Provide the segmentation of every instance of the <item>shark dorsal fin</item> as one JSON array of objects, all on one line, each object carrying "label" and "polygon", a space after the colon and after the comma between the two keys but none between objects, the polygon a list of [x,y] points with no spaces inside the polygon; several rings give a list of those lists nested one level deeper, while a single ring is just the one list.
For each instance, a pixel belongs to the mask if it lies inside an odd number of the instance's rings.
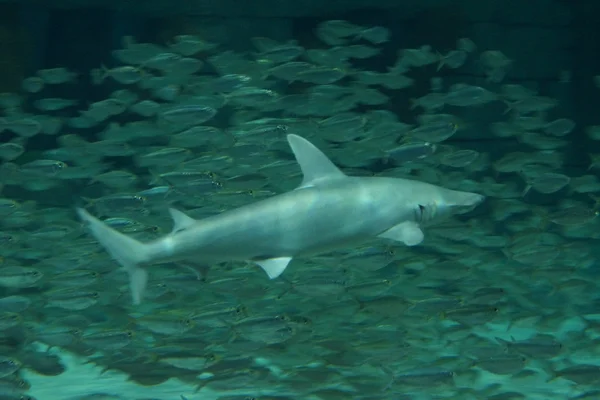
[{"label": "shark dorsal fin", "polygon": [[335,166],[329,158],[309,141],[297,135],[289,134],[287,137],[288,142],[300,167],[303,174],[303,180],[298,189],[313,186],[320,183],[336,179],[345,178],[346,176],[339,168]]},{"label": "shark dorsal fin", "polygon": [[174,223],[173,229],[171,233],[175,233],[184,230],[188,228],[192,225],[196,223],[196,220],[190,217],[181,211],[174,208],[168,208]]}]

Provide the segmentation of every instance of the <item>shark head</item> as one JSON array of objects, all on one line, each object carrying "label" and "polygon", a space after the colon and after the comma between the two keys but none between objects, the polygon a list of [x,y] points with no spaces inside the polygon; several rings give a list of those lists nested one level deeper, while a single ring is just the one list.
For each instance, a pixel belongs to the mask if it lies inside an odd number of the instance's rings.
[{"label": "shark head", "polygon": [[435,222],[453,215],[466,213],[472,210],[484,201],[485,197],[479,194],[448,189],[442,187],[425,184],[430,187],[426,196],[416,196],[415,203],[416,218],[419,223],[424,224]]},{"label": "shark head", "polygon": [[469,212],[484,200],[484,196],[475,193],[456,191],[422,182],[391,178],[395,189],[394,197],[400,201],[396,207],[402,210],[403,220],[377,236],[379,237],[401,242],[408,246],[414,246],[420,244],[424,239],[423,227],[437,222],[451,215]]}]

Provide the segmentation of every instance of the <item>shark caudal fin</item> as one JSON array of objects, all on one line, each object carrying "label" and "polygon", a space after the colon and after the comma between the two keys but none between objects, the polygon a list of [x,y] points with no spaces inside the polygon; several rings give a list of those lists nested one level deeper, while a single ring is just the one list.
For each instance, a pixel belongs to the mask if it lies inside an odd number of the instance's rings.
[{"label": "shark caudal fin", "polygon": [[134,304],[139,304],[141,300],[146,287],[148,278],[147,273],[140,265],[148,261],[148,245],[142,243],[113,229],[81,208],[77,208],[77,213],[92,234],[111,256],[115,260],[123,267],[129,275],[130,281],[130,288]]}]

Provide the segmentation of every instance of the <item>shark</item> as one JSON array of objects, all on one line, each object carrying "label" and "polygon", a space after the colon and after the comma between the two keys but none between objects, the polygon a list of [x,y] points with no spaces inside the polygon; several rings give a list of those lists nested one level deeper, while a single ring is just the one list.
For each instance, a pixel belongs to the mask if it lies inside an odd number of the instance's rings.
[{"label": "shark", "polygon": [[81,207],[76,210],[87,229],[112,258],[129,274],[129,283],[133,304],[141,303],[148,280],[148,267],[153,264],[186,261],[207,266],[224,262],[243,261],[256,263],[271,279],[279,277],[294,258],[311,256],[356,245],[378,238],[400,242],[407,246],[416,246],[424,240],[423,227],[450,215],[468,212],[484,201],[484,196],[474,193],[453,190],[420,181],[391,177],[360,177],[347,175],[313,144],[301,136],[289,133],[287,140],[303,176],[302,183],[293,190],[198,220],[173,207],[169,209],[174,225],[170,233],[153,241],[141,242],[112,228]]}]

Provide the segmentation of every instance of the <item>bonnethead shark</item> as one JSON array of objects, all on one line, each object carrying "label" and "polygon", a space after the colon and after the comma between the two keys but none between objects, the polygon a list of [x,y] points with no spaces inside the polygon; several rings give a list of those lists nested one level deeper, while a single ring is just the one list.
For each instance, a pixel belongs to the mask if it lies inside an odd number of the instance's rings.
[{"label": "bonnethead shark", "polygon": [[80,207],[77,212],[95,238],[106,250],[129,274],[131,292],[134,305],[141,302],[148,278],[146,267],[158,263],[184,261],[207,265],[230,261],[251,261],[261,267],[272,280],[282,274],[293,258],[310,256],[361,243],[377,237],[400,242],[408,246],[418,245],[424,238],[422,227],[445,216],[470,211],[484,200],[484,196],[474,193],[457,191],[418,181],[388,177],[355,177],[346,175],[322,152],[309,141],[291,133],[286,137],[304,176],[300,186],[293,190],[200,220],[194,219],[173,207],[169,210],[174,223],[172,232],[153,241],[143,243],[112,228]]}]

